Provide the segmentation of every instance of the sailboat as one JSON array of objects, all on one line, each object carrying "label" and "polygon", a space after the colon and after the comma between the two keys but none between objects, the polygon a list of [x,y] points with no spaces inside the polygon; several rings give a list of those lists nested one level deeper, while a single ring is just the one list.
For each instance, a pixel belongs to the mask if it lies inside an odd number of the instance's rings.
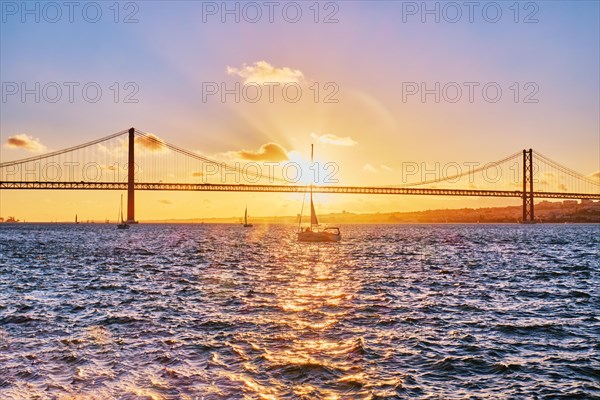
[{"label": "sailboat", "polygon": [[253,225],[248,223],[248,216],[247,205],[246,207],[244,217],[244,221],[243,226],[247,228],[248,227],[252,227]]},{"label": "sailboat", "polygon": [[75,216],[75,224],[79,224],[78,219],[77,213]]},{"label": "sailboat", "polygon": [[[310,189],[310,210],[311,216],[310,221],[310,226],[303,229],[300,226],[302,218],[300,214],[299,228],[297,234],[298,241],[305,242],[336,242],[341,240],[341,234],[338,227],[327,227],[320,230],[318,227],[319,225],[313,202],[313,185],[311,182]],[[313,163],[313,151],[314,147],[311,143],[311,166]]]},{"label": "sailboat", "polygon": [[128,229],[129,227],[129,225],[124,221],[123,216],[123,195],[121,195],[120,212],[119,210],[120,216],[120,222],[117,226],[118,229]]}]

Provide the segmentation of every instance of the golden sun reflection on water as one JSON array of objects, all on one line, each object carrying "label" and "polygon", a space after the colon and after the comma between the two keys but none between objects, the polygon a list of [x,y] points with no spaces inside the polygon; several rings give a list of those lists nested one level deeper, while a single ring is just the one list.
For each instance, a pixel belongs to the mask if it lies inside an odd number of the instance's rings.
[{"label": "golden sun reflection on water", "polygon": [[[339,246],[302,245],[290,244],[272,256],[278,261],[271,267],[265,266],[263,272],[257,272],[253,267],[252,296],[244,298],[243,303],[248,315],[239,315],[237,321],[242,324],[257,324],[262,327],[259,331],[248,331],[236,335],[225,343],[229,352],[235,356],[227,358],[228,362],[234,362],[241,367],[233,371],[213,353],[211,364],[222,368],[218,373],[234,384],[242,384],[245,398],[277,399],[291,395],[301,399],[339,399],[340,389],[360,387],[366,380],[366,373],[358,365],[357,358],[362,359],[364,346],[362,337],[354,335],[340,338],[337,326],[347,317],[360,286],[352,277],[352,267],[339,260]],[[249,240],[260,238],[262,232],[250,233]]]},{"label": "golden sun reflection on water", "polygon": [[[350,360],[350,355],[359,352],[362,346],[362,338],[339,339],[335,334],[336,327],[351,308],[350,303],[359,287],[349,274],[352,269],[347,266],[341,267],[336,257],[338,246],[307,245],[298,245],[302,256],[298,258],[298,264],[288,264],[287,268],[292,270],[293,279],[288,280],[275,290],[275,305],[284,312],[284,316],[278,318],[278,323],[284,325],[289,333],[288,339],[284,345],[265,350],[265,358],[272,365],[285,369],[296,367],[310,371],[317,371],[326,376],[337,379],[343,383],[347,376],[364,380],[364,372],[359,370]],[[338,395],[332,390],[325,389],[312,383],[310,377],[301,383],[294,385],[293,392],[302,398],[310,398],[339,399]]]}]

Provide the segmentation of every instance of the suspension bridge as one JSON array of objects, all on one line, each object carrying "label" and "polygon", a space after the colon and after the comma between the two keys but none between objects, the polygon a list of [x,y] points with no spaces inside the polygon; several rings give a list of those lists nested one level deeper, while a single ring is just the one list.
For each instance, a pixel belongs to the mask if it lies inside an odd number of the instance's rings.
[{"label": "suspension bridge", "polygon": [[[0,163],[0,190],[127,190],[127,221],[135,223],[135,191],[142,190],[305,193],[310,189],[309,185],[299,184],[270,168],[267,174],[252,164],[241,165],[221,162],[167,142],[151,134],[133,128],[79,145],[27,158]],[[575,171],[539,153],[530,149],[520,151],[496,161],[462,172],[457,167],[455,174],[445,173],[432,179],[386,186],[313,185],[313,193],[392,195],[466,196],[520,198],[523,205],[522,223],[535,222],[534,199],[581,199],[600,200],[600,181]],[[227,179],[233,177],[236,182],[228,184]],[[240,176],[247,183],[239,183]]]}]

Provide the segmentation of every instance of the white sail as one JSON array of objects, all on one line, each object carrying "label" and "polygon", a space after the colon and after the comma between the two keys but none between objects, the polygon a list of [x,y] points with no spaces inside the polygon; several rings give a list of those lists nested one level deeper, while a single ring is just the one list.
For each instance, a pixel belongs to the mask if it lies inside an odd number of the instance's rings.
[{"label": "white sail", "polygon": [[311,214],[311,225],[318,225],[318,221],[317,216],[315,211],[312,196],[312,192],[311,194],[310,202]]},{"label": "white sail", "polygon": [[123,216],[123,195],[121,195],[121,200],[120,211],[120,215],[121,223],[125,222],[124,221]]},{"label": "white sail", "polygon": [[123,195],[121,195],[121,200],[119,213],[118,220],[120,216],[120,221],[117,226],[118,229],[128,229],[129,227],[129,225],[124,221],[123,216]]}]

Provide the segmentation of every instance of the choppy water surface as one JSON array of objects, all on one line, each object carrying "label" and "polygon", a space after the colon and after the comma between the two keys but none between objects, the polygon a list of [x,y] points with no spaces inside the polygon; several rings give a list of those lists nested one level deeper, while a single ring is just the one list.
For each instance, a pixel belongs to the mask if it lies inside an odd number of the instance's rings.
[{"label": "choppy water surface", "polygon": [[600,325],[599,320],[600,228],[596,226],[490,226],[432,225],[410,226],[344,226],[342,244],[297,244],[290,226],[256,226],[252,229],[213,225],[140,225],[118,232],[113,225],[4,225],[0,227],[0,399],[247,399],[530,398],[591,398],[600,395]]}]

